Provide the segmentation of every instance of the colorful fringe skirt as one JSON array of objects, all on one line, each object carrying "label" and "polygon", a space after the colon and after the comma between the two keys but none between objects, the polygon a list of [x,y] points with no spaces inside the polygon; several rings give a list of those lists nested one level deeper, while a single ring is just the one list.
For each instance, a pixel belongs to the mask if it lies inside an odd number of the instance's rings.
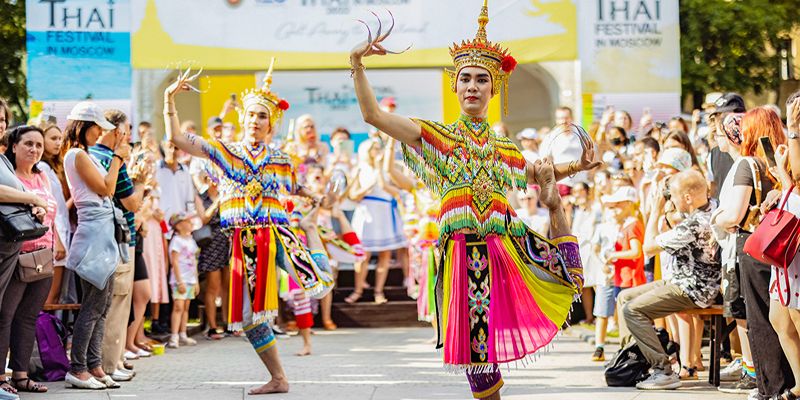
[{"label": "colorful fringe skirt", "polygon": [[472,234],[453,234],[444,241],[444,254],[438,273],[436,292],[436,312],[438,320],[438,348],[443,349],[445,368],[452,372],[464,371],[471,375],[497,372],[497,365],[526,359],[551,342],[566,321],[574,298],[580,291],[580,260],[577,243],[574,237],[565,237],[557,245],[531,231],[524,238],[493,235],[482,237]]},{"label": "colorful fringe skirt", "polygon": [[413,246],[414,256],[418,268],[416,272],[418,285],[417,307],[418,309],[418,321],[432,322],[435,317],[435,291],[437,262],[435,242],[423,242],[417,246]]},{"label": "colorful fringe skirt", "polygon": [[[288,227],[272,225],[267,227],[242,229],[234,229],[232,237],[232,252],[230,273],[228,325],[231,330],[239,330],[243,328],[243,301],[248,298],[251,300],[252,320],[247,323],[258,324],[271,321],[277,315],[280,275],[277,268],[283,269],[294,282],[305,291],[308,296],[319,299],[325,296],[332,289],[334,284],[332,272],[326,259],[312,256],[309,250],[295,234]],[[249,290],[248,297],[242,290]]]}]

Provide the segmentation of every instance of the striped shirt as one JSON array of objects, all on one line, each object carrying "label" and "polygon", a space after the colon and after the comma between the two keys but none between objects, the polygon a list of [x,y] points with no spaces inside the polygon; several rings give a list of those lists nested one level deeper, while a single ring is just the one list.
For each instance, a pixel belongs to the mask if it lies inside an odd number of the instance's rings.
[{"label": "striped shirt", "polygon": [[[120,200],[134,195],[134,185],[127,172],[127,167],[124,162],[119,170],[116,185],[114,197],[114,205],[121,210],[128,224],[131,234],[131,239],[130,246],[136,246],[136,234],[134,218],[134,213],[126,209],[122,204]],[[89,148],[90,155],[96,159],[106,170],[110,169],[111,163],[114,157],[114,151],[110,148],[99,143]]]}]

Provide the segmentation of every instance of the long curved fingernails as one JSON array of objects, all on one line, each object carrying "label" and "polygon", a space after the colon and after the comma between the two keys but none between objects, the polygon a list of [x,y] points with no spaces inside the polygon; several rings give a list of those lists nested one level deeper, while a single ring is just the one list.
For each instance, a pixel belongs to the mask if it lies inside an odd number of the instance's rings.
[{"label": "long curved fingernails", "polygon": [[372,34],[371,29],[368,24],[364,21],[360,19],[356,20],[361,23],[367,28],[368,32],[368,37],[367,41],[368,43],[368,47],[370,47],[371,46],[373,41],[372,38]]},{"label": "long curved fingernails", "polygon": [[194,79],[198,78],[203,71],[203,70],[202,66],[197,73],[189,78],[185,79],[190,82],[196,80]]},{"label": "long curved fingernails", "polygon": [[391,18],[391,24],[389,28],[382,38],[379,40],[382,40],[388,37],[392,32],[395,26],[395,19],[392,12],[388,9],[386,9]]},{"label": "long curved fingernails", "polygon": [[401,51],[395,51],[385,50],[390,54],[395,54],[395,55],[404,53],[409,50],[413,47],[413,44],[412,44],[408,46],[408,47]]},{"label": "long curved fingernails", "polygon": [[370,11],[376,18],[378,22],[378,30],[376,34],[376,42],[380,42],[382,40],[381,36],[382,28],[382,23],[380,17],[374,11]]}]

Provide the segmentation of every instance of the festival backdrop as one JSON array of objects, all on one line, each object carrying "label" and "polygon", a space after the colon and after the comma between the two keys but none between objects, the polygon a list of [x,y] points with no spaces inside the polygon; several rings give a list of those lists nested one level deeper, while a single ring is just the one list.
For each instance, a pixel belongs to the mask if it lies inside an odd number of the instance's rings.
[{"label": "festival backdrop", "polygon": [[[214,69],[230,70],[243,69],[261,69],[271,56],[281,59],[280,68],[309,69],[349,68],[347,55],[355,44],[367,39],[367,28],[356,20],[363,20],[370,25],[373,33],[377,33],[378,23],[371,11],[380,16],[384,33],[391,24],[390,9],[397,22],[386,44],[389,49],[400,50],[412,45],[409,51],[399,56],[374,58],[369,64],[374,67],[419,67],[442,66],[450,63],[448,48],[453,42],[474,37],[477,26],[476,22],[482,1],[475,0],[212,0],[187,2],[170,0],[132,0],[132,60],[135,68],[163,68],[172,66],[177,62]],[[576,5],[573,0],[491,0],[489,7],[491,21],[487,29],[491,40],[499,41],[510,48],[522,63],[552,60],[571,60],[577,57]]]},{"label": "festival backdrop", "polygon": [[578,45],[581,63],[581,73],[583,97],[583,121],[587,125],[599,117],[607,106],[630,111],[636,126],[643,110],[642,105],[651,107],[654,121],[664,121],[680,113],[680,39],[678,0],[587,0],[581,1],[578,13],[580,22]]},{"label": "festival backdrop", "polygon": [[129,0],[70,0],[66,1],[48,0],[26,1],[27,28],[28,78],[27,84],[30,97],[35,103],[34,111],[56,114],[66,114],[75,102],[86,99],[100,100],[129,112],[132,86],[132,78],[130,29],[131,17]]}]

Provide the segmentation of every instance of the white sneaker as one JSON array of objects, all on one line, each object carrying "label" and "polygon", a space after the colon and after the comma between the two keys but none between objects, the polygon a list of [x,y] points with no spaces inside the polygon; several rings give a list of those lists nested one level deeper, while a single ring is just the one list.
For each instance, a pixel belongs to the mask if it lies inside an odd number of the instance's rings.
[{"label": "white sneaker", "polygon": [[166,347],[176,349],[180,347],[179,339],[176,337],[171,337],[168,342],[166,346]]},{"label": "white sneaker", "polygon": [[67,373],[65,377],[66,388],[90,389],[95,390],[102,390],[107,389],[107,386],[92,376],[88,379],[84,381],[78,378],[70,373]]},{"label": "white sneaker", "polygon": [[140,356],[136,353],[131,352],[126,350],[126,351],[124,354],[125,361],[126,360],[135,360],[139,359]]},{"label": "white sneaker", "polygon": [[737,381],[741,378],[742,372],[742,362],[741,358],[736,358],[724,368],[720,372],[720,381],[725,382],[732,382]]},{"label": "white sneaker", "polygon": [[642,390],[671,390],[681,387],[681,382],[677,373],[673,373],[667,374],[660,370],[654,370],[652,375],[651,375],[645,380],[637,384],[635,388]]},{"label": "white sneaker", "polygon": [[197,345],[197,341],[189,337],[184,336],[179,338],[179,343],[182,345],[190,346],[194,346]]}]

